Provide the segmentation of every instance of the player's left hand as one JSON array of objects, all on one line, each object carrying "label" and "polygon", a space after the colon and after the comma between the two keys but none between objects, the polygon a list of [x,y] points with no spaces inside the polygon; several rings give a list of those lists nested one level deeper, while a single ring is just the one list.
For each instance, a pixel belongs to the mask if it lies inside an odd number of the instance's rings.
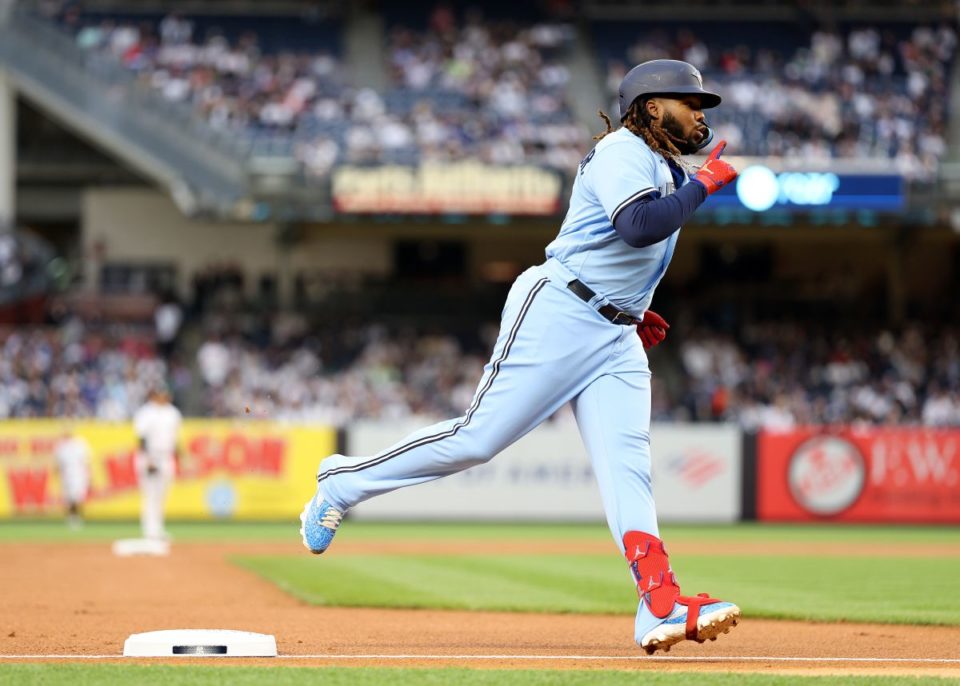
[{"label": "player's left hand", "polygon": [[648,309],[644,314],[642,322],[637,325],[637,333],[642,342],[645,349],[651,348],[664,340],[670,326],[660,315]]},{"label": "player's left hand", "polygon": [[725,149],[727,144],[726,140],[721,140],[711,152],[692,180],[704,186],[709,196],[737,178],[738,172],[733,166],[719,158]]}]

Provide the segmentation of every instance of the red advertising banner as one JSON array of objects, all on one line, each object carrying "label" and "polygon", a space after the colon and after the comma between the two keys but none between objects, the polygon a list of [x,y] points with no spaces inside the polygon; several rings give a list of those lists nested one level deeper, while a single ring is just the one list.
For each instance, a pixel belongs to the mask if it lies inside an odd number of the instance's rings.
[{"label": "red advertising banner", "polygon": [[870,428],[864,429],[811,427],[783,432],[764,431],[757,438],[757,517],[767,521],[819,521],[912,523],[960,523],[960,430],[931,430],[919,428]]}]

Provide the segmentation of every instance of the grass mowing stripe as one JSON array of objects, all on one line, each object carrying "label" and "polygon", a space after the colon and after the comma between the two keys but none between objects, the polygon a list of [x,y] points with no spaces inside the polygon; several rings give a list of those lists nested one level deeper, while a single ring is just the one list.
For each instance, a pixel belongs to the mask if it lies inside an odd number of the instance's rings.
[{"label": "grass mowing stripe", "polygon": [[[525,558],[418,556],[358,556],[332,557],[321,562],[310,558],[285,558],[258,556],[235,558],[236,562],[303,600],[316,604],[344,606],[517,611],[531,611],[601,613],[620,612],[632,602],[633,592],[621,576],[621,584],[613,585],[597,576],[601,584],[585,592],[581,575],[569,574],[568,569],[582,569],[584,564],[561,558],[553,565],[555,572],[527,575],[522,573],[524,566],[535,564],[550,570],[542,556],[533,563]],[[613,568],[625,574],[618,561],[614,557]],[[511,569],[517,561],[521,570]]]},{"label": "grass mowing stripe", "polygon": [[[528,597],[549,592],[556,599],[558,608],[570,608],[557,611],[586,612],[597,611],[589,609],[599,605],[611,609],[605,611],[617,612],[616,608],[629,607],[636,597],[626,564],[616,555],[565,555],[553,557],[549,563],[544,564],[544,558],[515,557],[447,558],[443,563],[463,566],[526,586]],[[619,574],[623,583],[611,585],[610,580]]]},{"label": "grass mowing stripe", "polygon": [[[778,557],[748,556],[725,557],[684,555],[674,559],[674,567],[683,584],[690,589],[706,588],[719,597],[735,600],[747,615],[777,618],[943,625],[960,625],[960,597],[956,593],[956,579],[960,577],[960,558],[920,558],[907,561],[898,558]],[[916,587],[918,577],[923,590]]]},{"label": "grass mowing stripe", "polygon": [[[408,560],[399,575],[409,580],[412,588],[416,589],[428,578],[428,584],[434,595],[442,595],[444,599],[455,598],[452,605],[468,609],[480,609],[495,604],[506,610],[522,610],[535,606],[557,607],[568,607],[576,601],[566,593],[537,587],[532,579],[519,576],[510,577],[496,572],[487,565],[488,558],[472,556],[468,558],[457,557],[430,556]],[[469,594],[460,594],[458,589],[469,589]]]},{"label": "grass mowing stripe", "polygon": [[130,683],[146,686],[219,686],[226,683],[236,686],[252,686],[270,682],[271,686],[290,686],[304,684],[322,684],[326,686],[404,686],[411,684],[434,686],[453,684],[460,686],[636,686],[639,680],[646,686],[701,686],[705,681],[718,686],[786,686],[798,684],[805,686],[868,685],[893,686],[938,686],[960,683],[960,680],[924,677],[854,676],[811,676],[710,672],[678,672],[664,673],[630,670],[509,670],[487,669],[479,670],[453,669],[257,667],[174,665],[19,665],[0,665],[0,681],[30,686],[37,684],[52,686],[124,685]]},{"label": "grass mowing stripe", "polygon": [[[634,613],[636,599],[623,562],[615,555],[365,556],[337,556],[318,558],[240,557],[238,563],[310,602],[328,605],[510,611],[593,613]],[[914,573],[905,574],[902,558],[778,557],[749,556],[681,555],[672,560],[681,582],[689,592],[709,591],[713,596],[737,602],[747,616],[768,618],[943,625],[960,625],[960,597],[955,592],[955,579],[960,577],[960,558],[920,558],[909,562]],[[916,592],[916,571],[922,571],[924,593]]]},{"label": "grass mowing stripe", "polygon": [[[317,567],[312,558],[280,558],[263,556],[231,558],[234,562],[267,580],[275,583],[283,590],[308,603],[319,605],[356,607],[446,607],[446,597],[432,593],[422,584],[416,585],[413,578],[380,573],[376,565],[378,560],[374,558],[366,559],[363,564],[353,564]],[[398,603],[398,599],[405,599],[405,604]],[[349,577],[349,583],[343,583]]]}]

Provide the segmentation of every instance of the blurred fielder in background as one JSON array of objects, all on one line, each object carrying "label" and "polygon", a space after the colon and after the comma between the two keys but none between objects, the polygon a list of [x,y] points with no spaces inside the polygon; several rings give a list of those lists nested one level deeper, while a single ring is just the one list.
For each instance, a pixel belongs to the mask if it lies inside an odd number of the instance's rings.
[{"label": "blurred fielder in background", "polygon": [[164,511],[166,495],[175,475],[177,441],[182,419],[180,411],[172,405],[168,391],[164,388],[159,387],[151,391],[147,403],[137,410],[133,418],[135,431],[139,439],[139,448],[136,454],[135,465],[141,492],[141,524],[143,538],[165,540],[169,538],[164,526]]},{"label": "blurred fielder in background", "polygon": [[72,427],[66,427],[55,447],[55,456],[61,479],[62,495],[67,514],[67,522],[73,529],[82,525],[82,508],[88,493],[90,481],[89,462],[90,464],[91,449],[87,441],[75,433]]},{"label": "blurred fielder in background", "polygon": [[686,62],[653,59],[632,69],[620,83],[620,128],[614,131],[609,118],[601,113],[608,126],[595,147],[579,164],[567,214],[558,236],[546,249],[547,262],[524,272],[514,283],[503,311],[499,336],[471,405],[464,416],[420,430],[378,455],[363,457],[330,456],[320,464],[317,491],[301,515],[303,544],[315,554],[326,551],[347,509],[375,495],[448,475],[487,461],[570,402],[601,488],[608,524],[633,574],[641,600],[635,620],[635,639],[649,654],[686,639],[702,642],[729,630],[741,617],[738,606],[705,596],[682,596],[659,534],[651,483],[650,421],[651,409],[650,371],[644,347],[660,342],[666,334],[666,321],[648,311],[653,295],[673,256],[680,228],[708,196],[736,178],[737,171],[719,158],[726,144],[721,140],[698,170],[682,158],[705,147],[713,137],[702,110],[719,105],[721,97],[704,89],[699,71]]}]

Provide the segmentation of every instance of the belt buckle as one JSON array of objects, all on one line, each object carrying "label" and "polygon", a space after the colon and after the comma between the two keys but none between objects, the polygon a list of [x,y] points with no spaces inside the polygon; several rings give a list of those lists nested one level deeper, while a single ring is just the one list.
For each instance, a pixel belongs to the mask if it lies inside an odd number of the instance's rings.
[{"label": "belt buckle", "polygon": [[615,324],[622,325],[630,325],[634,323],[635,319],[631,316],[623,312],[618,312],[611,321]]}]

